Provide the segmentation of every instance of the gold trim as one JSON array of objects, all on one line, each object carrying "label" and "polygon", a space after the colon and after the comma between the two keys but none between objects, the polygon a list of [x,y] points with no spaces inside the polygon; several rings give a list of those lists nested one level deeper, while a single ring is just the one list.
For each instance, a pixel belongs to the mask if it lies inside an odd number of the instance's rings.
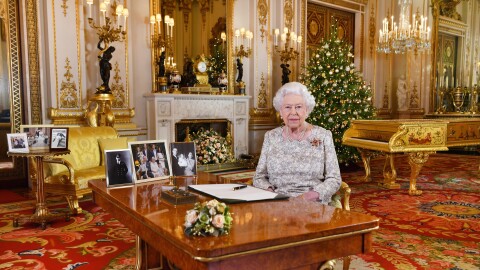
[{"label": "gold trim", "polygon": [[264,80],[264,74],[262,71],[261,75],[260,90],[259,88],[258,99],[257,104],[259,108],[267,108],[267,94],[265,86],[266,86]]},{"label": "gold trim", "polygon": [[333,240],[341,238],[348,237],[361,234],[369,233],[379,229],[378,225],[373,228],[365,229],[358,231],[345,233],[305,240],[284,244],[272,246],[251,250],[213,257],[201,257],[193,256],[187,252],[193,259],[202,262],[213,262],[246,255],[257,254],[267,252],[304,245],[313,244],[330,240]]},{"label": "gold trim", "polygon": [[67,5],[67,1],[69,0],[63,0],[63,5],[62,3],[61,8],[63,8],[64,17],[66,17],[67,13],[68,6]]},{"label": "gold trim", "polygon": [[78,104],[80,104],[80,110],[81,108],[82,101],[83,99],[83,95],[82,88],[83,90],[82,83],[82,70],[80,66],[81,60],[81,53],[80,32],[80,11],[79,6],[80,8],[79,0],[75,0],[76,10],[76,23],[77,43],[77,61],[78,83],[79,87],[78,94]]},{"label": "gold trim", "polygon": [[[41,109],[41,87],[40,82],[39,59],[38,31],[37,20],[37,1],[33,0],[26,0],[26,10],[27,14],[26,16],[27,24],[26,22],[27,33],[28,59],[29,63],[28,68],[29,79],[30,85],[31,119],[31,124],[42,124]],[[58,90],[58,84],[57,87]]]},{"label": "gold trim", "polygon": [[263,43],[265,35],[266,32],[268,38],[268,33],[265,29],[266,24],[268,19],[269,10],[269,6],[266,1],[267,0],[258,0],[257,5],[257,14],[259,22],[261,35],[261,42]]},{"label": "gold trim", "polygon": [[292,30],[293,24],[294,11],[293,10],[293,0],[285,0],[284,5],[284,24],[288,29]]},{"label": "gold trim", "polygon": [[373,55],[375,51],[375,42],[376,26],[376,22],[375,9],[373,3],[371,6],[369,17],[370,17],[369,30],[369,34],[370,52],[370,57],[374,58],[373,57]]},{"label": "gold trim", "polygon": [[[7,44],[8,48],[7,58],[9,67],[8,71],[9,73],[10,102],[11,120],[10,118],[11,131],[17,133],[21,131],[20,127],[22,122],[23,115],[22,96],[22,91],[23,86],[21,78],[22,71],[21,52],[19,30],[19,17],[18,0],[6,0],[6,28],[8,40]],[[27,170],[25,160],[21,158],[12,158],[13,164],[12,168],[0,170],[0,177],[5,180],[11,179],[16,181],[26,179],[26,174]],[[27,17],[30,15],[29,10],[26,9]]]}]

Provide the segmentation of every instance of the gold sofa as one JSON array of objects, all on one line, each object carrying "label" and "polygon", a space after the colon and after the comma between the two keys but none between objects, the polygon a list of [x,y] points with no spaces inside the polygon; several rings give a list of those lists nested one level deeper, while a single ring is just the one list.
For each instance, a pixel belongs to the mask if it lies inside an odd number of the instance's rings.
[{"label": "gold sofa", "polygon": [[45,193],[65,196],[70,208],[74,214],[82,213],[82,209],[79,205],[78,200],[92,191],[88,187],[88,181],[95,179],[105,179],[105,169],[103,159],[103,150],[116,148],[111,146],[107,148],[106,144],[114,142],[122,148],[127,147],[127,138],[119,138],[115,129],[107,126],[101,127],[77,127],[69,128],[68,139],[68,148],[71,152],[67,155],[59,156],[55,157],[44,162],[44,169],[45,183],[44,187]]}]

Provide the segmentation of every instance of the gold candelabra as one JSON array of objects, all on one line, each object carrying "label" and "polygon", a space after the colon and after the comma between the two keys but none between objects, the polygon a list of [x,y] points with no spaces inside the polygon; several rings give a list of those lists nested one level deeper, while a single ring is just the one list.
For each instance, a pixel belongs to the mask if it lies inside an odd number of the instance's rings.
[{"label": "gold candelabra", "polygon": [[[92,17],[92,12],[93,0],[87,0],[89,14],[88,18],[88,22],[91,27],[95,30],[98,36],[100,41],[104,43],[104,48],[106,49],[110,43],[118,41],[123,42],[125,39],[127,27],[127,18],[129,15],[128,9],[123,7],[123,5],[117,4],[115,0],[111,5],[110,0],[106,0],[100,3],[99,9],[102,14],[98,26],[94,21]],[[117,16],[115,22],[112,22],[112,19],[108,15],[107,11],[109,7],[113,8]],[[121,23],[123,18],[123,24]]]},{"label": "gold candelabra", "polygon": [[[302,36],[297,36],[296,32],[291,32],[286,26],[283,33],[280,36],[281,43],[278,41],[279,29],[274,29],[274,43],[275,51],[280,57],[281,63],[286,63],[292,60],[295,60],[299,54],[299,47],[302,41]],[[282,42],[284,46],[282,50]]]},{"label": "gold candelabra", "polygon": [[[234,46],[235,48],[235,56],[240,59],[244,57],[247,58],[251,55],[252,49],[251,50],[252,45],[253,33],[250,31],[242,27],[241,29],[236,29],[235,32]],[[224,40],[223,37],[222,35],[222,40]]]},{"label": "gold candelabra", "polygon": [[[98,24],[95,23],[92,17],[93,0],[87,0],[88,8],[88,24],[94,29],[99,38],[99,41],[97,47],[100,50],[98,54],[101,78],[103,82],[101,86],[97,87],[97,91],[96,94],[112,94],[109,86],[110,72],[112,68],[110,62],[112,55],[115,50],[114,46],[109,46],[110,43],[117,41],[123,42],[125,40],[127,24],[127,18],[129,14],[128,9],[124,8],[123,5],[119,4],[115,1],[105,0],[99,4],[99,11],[102,13]],[[111,14],[117,16],[112,20],[107,14],[110,7],[115,12]]]},{"label": "gold candelabra", "polygon": [[173,30],[175,23],[174,18],[166,14],[162,24],[162,15],[158,13],[155,15],[150,15],[150,28],[152,47],[153,57],[157,65],[157,72],[155,73],[156,83],[155,89],[152,90],[155,92],[159,91],[163,93],[167,93],[168,85],[168,74],[178,71],[176,69],[176,64],[174,61]]}]

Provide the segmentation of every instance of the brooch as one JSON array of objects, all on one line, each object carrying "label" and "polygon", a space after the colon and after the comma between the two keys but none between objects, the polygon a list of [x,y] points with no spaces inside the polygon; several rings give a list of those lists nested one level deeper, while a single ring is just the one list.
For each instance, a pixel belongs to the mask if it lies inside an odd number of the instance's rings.
[{"label": "brooch", "polygon": [[311,145],[315,147],[316,147],[320,146],[321,142],[319,139],[314,139],[311,141]]}]

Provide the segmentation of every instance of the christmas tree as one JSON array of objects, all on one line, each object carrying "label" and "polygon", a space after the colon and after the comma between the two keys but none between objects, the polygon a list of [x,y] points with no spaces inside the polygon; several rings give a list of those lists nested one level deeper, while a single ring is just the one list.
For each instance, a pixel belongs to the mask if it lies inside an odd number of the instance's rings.
[{"label": "christmas tree", "polygon": [[211,50],[212,55],[208,57],[209,67],[207,72],[209,77],[209,84],[213,86],[218,86],[218,77],[222,72],[226,72],[227,64],[225,52],[225,45],[221,39],[215,38],[211,44],[212,45]]},{"label": "christmas tree", "polygon": [[355,148],[342,145],[342,137],[344,133],[349,126],[351,121],[355,119],[367,119],[372,118],[375,114],[375,109],[372,103],[372,94],[370,86],[367,86],[360,74],[355,70],[355,66],[353,60],[352,46],[345,41],[338,38],[338,28],[336,24],[332,24],[330,28],[330,35],[327,39],[323,40],[317,48],[313,50],[304,75],[304,83],[315,98],[316,104],[307,122],[326,128],[332,132],[333,138],[338,159],[340,164],[348,165],[351,162],[359,160],[359,154]]}]

